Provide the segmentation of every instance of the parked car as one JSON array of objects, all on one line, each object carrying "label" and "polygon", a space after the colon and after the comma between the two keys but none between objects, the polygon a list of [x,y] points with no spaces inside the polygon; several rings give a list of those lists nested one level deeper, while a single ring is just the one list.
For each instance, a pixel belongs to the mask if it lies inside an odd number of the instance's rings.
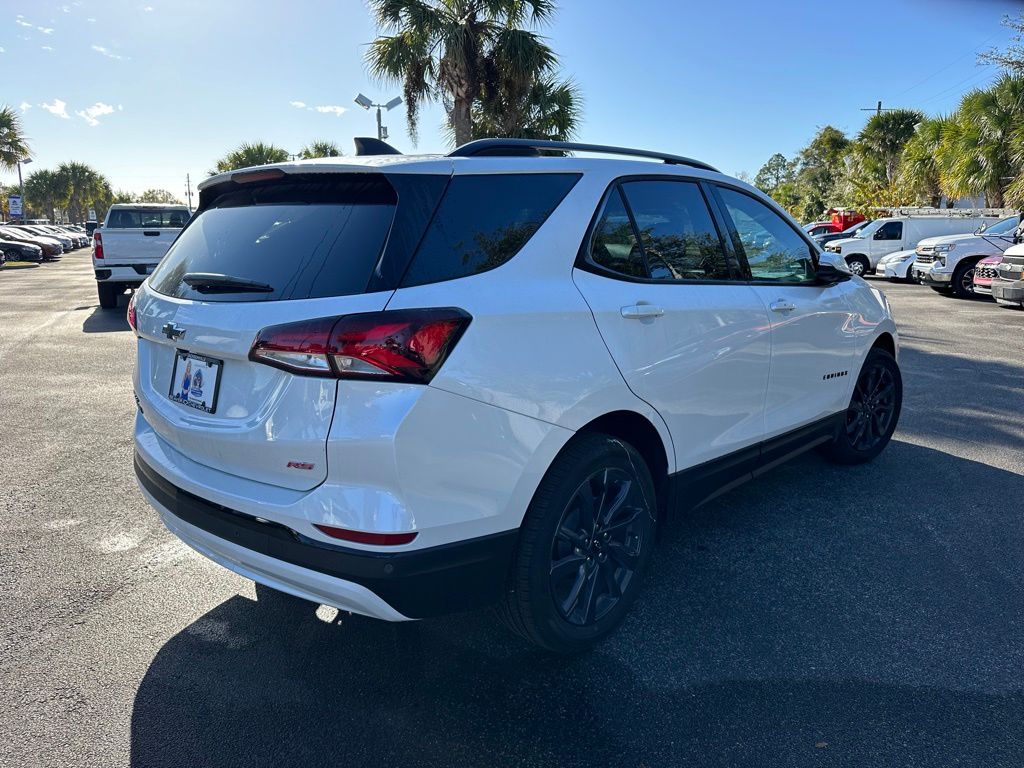
[{"label": "parked car", "polygon": [[15,261],[42,262],[44,257],[42,247],[26,242],[8,239],[0,235],[0,254],[4,261],[11,262]]},{"label": "parked car", "polygon": [[40,225],[23,225],[19,228],[37,236],[51,238],[59,242],[65,252],[68,252],[74,249],[74,242],[70,236],[52,231]]},{"label": "parked car", "polygon": [[824,248],[829,243],[834,241],[853,237],[871,222],[864,220],[852,225],[844,231],[817,235],[812,238],[819,247]]},{"label": "parked car", "polygon": [[980,227],[972,234],[929,238],[921,241],[916,248],[917,256],[913,268],[917,277],[924,283],[941,292],[950,292],[959,298],[972,298],[974,294],[974,269],[978,262],[986,256],[1000,255],[1014,243],[1019,221],[1018,216],[1010,216],[987,226]]},{"label": "parked car", "polygon": [[1001,261],[996,268],[996,274],[991,283],[991,296],[1001,305],[1017,307],[1024,307],[1024,244],[1018,244],[1012,246],[1005,251]]},{"label": "parked car", "polygon": [[863,275],[875,272],[879,259],[894,252],[916,248],[918,243],[925,238],[974,232],[982,224],[992,224],[1002,217],[966,214],[957,212],[945,214],[914,215],[877,219],[860,230],[853,238],[837,240],[828,244],[826,250],[843,256],[855,275]]},{"label": "parked car", "polygon": [[915,249],[894,252],[882,257],[876,265],[876,274],[883,276],[891,280],[915,280],[909,272],[917,254]]},{"label": "parked car", "polygon": [[[527,639],[553,651],[580,651],[612,632],[637,595],[661,519],[816,445],[840,464],[866,462],[882,451],[896,427],[902,395],[896,328],[883,293],[850,274],[841,259],[821,253],[788,215],[763,193],[698,161],[656,153],[555,142],[490,139],[465,144],[447,157],[343,157],[267,166],[217,175],[200,184],[200,209],[129,303],[128,318],[137,338],[135,467],[142,491],[171,531],[204,555],[258,582],[259,601],[313,601],[395,622],[499,603],[508,624]],[[645,156],[659,160],[525,155],[536,148]]]},{"label": "parked car", "polygon": [[108,211],[103,227],[93,233],[93,263],[100,306],[107,309],[116,307],[119,296],[128,288],[137,287],[152,272],[190,216],[189,209],[182,205],[135,203],[136,204],[113,204]]},{"label": "parked car", "polygon": [[977,263],[973,272],[973,286],[974,294],[978,296],[986,295],[991,297],[992,291],[992,281],[996,277],[998,265],[1001,263],[1003,256],[1001,255],[989,256],[982,259]]},{"label": "parked car", "polygon": [[0,236],[7,240],[11,240],[19,242],[27,242],[41,247],[46,261],[57,259],[63,252],[63,247],[57,239],[34,234],[22,226],[5,226],[0,228]]}]

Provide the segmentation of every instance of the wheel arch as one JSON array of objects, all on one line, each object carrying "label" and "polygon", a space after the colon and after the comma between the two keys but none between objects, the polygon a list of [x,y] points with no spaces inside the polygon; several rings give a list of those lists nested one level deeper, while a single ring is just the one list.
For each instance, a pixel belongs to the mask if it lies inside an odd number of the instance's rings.
[{"label": "wheel arch", "polygon": [[870,349],[878,348],[888,352],[895,360],[897,356],[897,351],[895,339],[889,332],[882,332],[875,340]]},{"label": "wheel arch", "polygon": [[660,517],[668,509],[669,474],[669,458],[672,447],[666,446],[658,429],[646,416],[634,411],[618,410],[599,416],[578,429],[576,434],[605,434],[628,443],[636,449],[644,459],[654,481]]}]

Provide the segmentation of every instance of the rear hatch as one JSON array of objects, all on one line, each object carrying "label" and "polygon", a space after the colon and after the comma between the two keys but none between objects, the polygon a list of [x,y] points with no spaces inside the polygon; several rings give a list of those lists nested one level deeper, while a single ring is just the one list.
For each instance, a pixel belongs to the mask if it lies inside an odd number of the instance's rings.
[{"label": "rear hatch", "polygon": [[[104,259],[107,266],[126,265],[155,265],[162,258],[190,217],[186,208],[172,206],[165,208],[116,209],[110,211],[107,221],[100,231],[104,250]],[[144,269],[141,274],[148,273]]]},{"label": "rear hatch", "polygon": [[[159,436],[193,461],[240,477],[299,490],[311,489],[327,478],[327,443],[339,380],[327,376],[301,375],[249,359],[257,335],[269,326],[383,310],[393,292],[394,275],[404,269],[401,254],[410,253],[447,181],[447,176],[413,175],[394,180],[380,172],[289,175],[240,183],[229,181],[204,190],[201,208],[139,293],[135,305],[138,335],[137,385],[144,416]],[[414,187],[405,206],[398,206],[398,191],[403,183]],[[385,256],[397,251],[397,261]]]}]

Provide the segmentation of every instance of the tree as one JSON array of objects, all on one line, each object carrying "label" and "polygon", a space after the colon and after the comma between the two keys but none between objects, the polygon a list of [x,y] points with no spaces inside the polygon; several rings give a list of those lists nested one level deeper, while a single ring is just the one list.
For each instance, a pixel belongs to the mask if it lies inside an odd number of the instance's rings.
[{"label": "tree", "polygon": [[1002,25],[1014,31],[1011,37],[1013,42],[1004,52],[994,49],[979,55],[979,64],[993,64],[1002,68],[1012,75],[1020,76],[1024,75],[1024,33],[1024,11],[1016,18],[1008,16],[1003,17]]},{"label": "tree", "polygon": [[26,199],[34,215],[47,218],[53,217],[56,211],[61,212],[67,207],[70,191],[68,178],[51,170],[41,169],[33,172],[26,177],[24,181]]},{"label": "tree", "polygon": [[523,29],[523,25],[535,26],[549,20],[555,11],[555,0],[370,0],[370,7],[378,26],[391,34],[381,35],[370,44],[366,57],[371,73],[381,80],[402,82],[410,135],[416,141],[419,107],[424,102],[442,100],[457,144],[468,142],[473,137],[473,107],[482,95],[517,104],[527,100],[535,82],[551,74],[556,66],[556,55],[535,32]]},{"label": "tree", "polygon": [[795,180],[796,188],[799,197],[798,216],[801,220],[817,219],[826,210],[843,202],[841,191],[843,178],[846,172],[845,157],[851,144],[845,133],[829,124],[820,129],[808,145],[799,152],[795,161],[797,168]]},{"label": "tree", "polygon": [[77,162],[68,162],[60,165],[55,172],[60,184],[68,190],[67,209],[72,221],[77,222],[85,221],[88,207],[95,207],[96,203],[104,202],[110,190],[109,182],[100,174],[88,165]]},{"label": "tree", "polygon": [[271,144],[260,142],[244,143],[217,161],[215,170],[211,171],[209,175],[248,167],[289,161],[289,153],[284,149]]},{"label": "tree", "polygon": [[20,116],[12,107],[5,105],[0,108],[0,168],[8,170],[15,170],[19,162],[30,154],[30,149],[22,128]]},{"label": "tree", "polygon": [[328,140],[315,140],[301,148],[300,155],[300,159],[314,159],[319,158],[343,156],[343,152],[339,148],[336,143]]},{"label": "tree", "polygon": [[170,192],[164,189],[148,189],[138,196],[136,202],[151,203],[184,204],[177,197]]},{"label": "tree", "polygon": [[769,195],[782,184],[793,180],[794,176],[793,165],[782,153],[774,153],[757,173],[754,180],[754,185]]},{"label": "tree", "polygon": [[974,89],[963,97],[958,109],[944,132],[939,152],[940,161],[945,167],[943,186],[948,196],[954,198],[985,194],[989,206],[1000,207],[1004,206],[1006,189],[1024,168],[1018,142],[1021,135],[1019,126],[1024,122],[1024,76],[1003,75],[995,84],[984,90]]},{"label": "tree", "polygon": [[925,120],[923,113],[915,110],[899,109],[872,115],[851,145],[848,153],[847,193],[854,203],[863,207],[898,205],[902,203],[897,185],[897,177],[904,146],[914,136],[917,125]]},{"label": "tree", "polygon": [[942,184],[943,164],[940,160],[943,138],[949,126],[949,117],[939,117],[926,119],[918,125],[914,135],[907,141],[902,153],[898,174],[898,183],[904,195],[915,200],[926,200],[929,205],[936,207],[940,205],[943,192]]},{"label": "tree", "polygon": [[551,75],[536,80],[525,97],[497,92],[479,99],[474,105],[472,113],[473,120],[472,135],[474,139],[492,137],[544,139],[567,141],[574,138],[581,118],[583,100],[579,89],[573,80],[559,80]]}]

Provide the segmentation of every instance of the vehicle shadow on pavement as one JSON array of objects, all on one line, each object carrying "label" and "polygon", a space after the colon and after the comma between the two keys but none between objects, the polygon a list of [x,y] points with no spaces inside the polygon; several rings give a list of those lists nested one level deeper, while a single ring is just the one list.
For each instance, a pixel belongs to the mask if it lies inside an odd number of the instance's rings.
[{"label": "vehicle shadow on pavement", "polygon": [[131,329],[127,321],[125,310],[122,306],[127,307],[126,300],[121,300],[117,309],[104,309],[98,306],[86,318],[83,323],[82,329],[84,333],[100,333],[125,331],[130,333]]},{"label": "vehicle shadow on pavement", "polygon": [[[134,766],[437,765],[643,766],[712,765],[1024,765],[1024,569],[1023,476],[907,443],[895,442],[873,465],[834,467],[812,453],[671,523],[657,553],[644,594],[620,632],[588,656],[554,658],[523,645],[482,612],[395,626],[345,614],[330,624],[310,613],[292,621],[275,621],[255,602],[238,595],[186,626],[157,653],[138,689],[132,714],[131,755]],[[898,470],[909,465],[928,468],[929,483],[914,482]]]}]

